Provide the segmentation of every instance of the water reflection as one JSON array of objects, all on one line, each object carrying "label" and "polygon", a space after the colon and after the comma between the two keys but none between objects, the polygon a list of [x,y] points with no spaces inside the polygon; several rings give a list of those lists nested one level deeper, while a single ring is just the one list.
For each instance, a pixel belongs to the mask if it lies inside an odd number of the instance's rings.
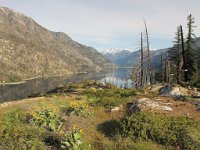
[{"label": "water reflection", "polygon": [[18,83],[4,84],[0,84],[0,102],[10,101],[15,100],[26,98],[32,95],[44,94],[56,88],[57,87],[61,86],[70,82],[77,83],[86,80],[99,80],[103,82],[108,82],[113,84],[119,87],[124,88],[131,87],[131,82],[128,78],[129,69],[117,69],[113,70],[106,70],[99,72],[94,72],[79,74],[74,75],[70,77],[65,76],[49,77],[33,78],[35,79],[26,80],[22,82]]},{"label": "water reflection", "polygon": [[125,68],[120,68],[115,70],[114,70],[110,72],[109,72],[106,74],[104,76],[100,81],[108,83],[111,83],[121,88],[128,88],[132,87],[132,83],[130,79],[129,78],[129,69]]}]

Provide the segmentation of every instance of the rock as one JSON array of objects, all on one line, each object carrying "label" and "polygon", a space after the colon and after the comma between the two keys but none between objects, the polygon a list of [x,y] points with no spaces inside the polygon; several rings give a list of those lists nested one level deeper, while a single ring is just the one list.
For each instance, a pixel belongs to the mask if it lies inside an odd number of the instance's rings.
[{"label": "rock", "polygon": [[118,106],[111,109],[111,113],[114,112],[122,110],[123,106],[121,105]]},{"label": "rock", "polygon": [[6,107],[11,103],[7,102],[3,102],[5,103],[2,103],[1,102],[0,107]]},{"label": "rock", "polygon": [[170,107],[165,105],[169,105],[169,103],[160,102],[158,101],[152,100],[148,98],[142,98],[137,100],[135,101],[137,102],[129,102],[127,105],[127,112],[129,115],[137,112],[148,110],[156,110],[154,111],[159,110],[168,111],[172,111],[174,110]]},{"label": "rock", "polygon": [[151,85],[153,86],[149,87],[149,91],[150,90],[153,92],[157,92],[164,86],[158,85]]},{"label": "rock", "polygon": [[129,102],[128,104],[127,102],[127,114],[130,115],[134,113],[140,112],[142,110],[140,108],[137,104],[133,102]]},{"label": "rock", "polygon": [[182,99],[187,99],[185,98],[189,96],[192,97],[199,97],[200,95],[200,93],[196,91],[191,88],[190,89],[182,87],[179,85],[167,85],[163,87],[162,87],[159,92],[159,95],[162,96],[168,96],[177,98]]}]

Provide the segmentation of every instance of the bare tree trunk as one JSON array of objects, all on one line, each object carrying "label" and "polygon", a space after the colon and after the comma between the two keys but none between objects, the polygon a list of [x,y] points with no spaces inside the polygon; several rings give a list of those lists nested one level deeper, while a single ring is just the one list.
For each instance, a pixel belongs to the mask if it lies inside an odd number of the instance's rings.
[{"label": "bare tree trunk", "polygon": [[188,81],[188,77],[186,65],[187,62],[186,61],[185,51],[184,42],[183,34],[182,25],[180,25],[181,33],[181,37],[182,51],[183,64],[182,68],[184,73],[184,79],[186,83]]},{"label": "bare tree trunk", "polygon": [[163,60],[162,53],[161,54],[161,59],[160,57],[161,61],[161,75],[162,79],[161,79],[163,83],[165,80],[165,64],[163,64]]},{"label": "bare tree trunk", "polygon": [[140,68],[140,72],[141,70],[140,75],[140,88],[143,88],[144,84],[143,83],[143,79],[144,69],[143,71],[144,66],[143,68],[144,62],[143,64],[144,60],[143,47],[143,36],[141,32],[141,62],[140,66],[141,64]]},{"label": "bare tree trunk", "polygon": [[148,30],[145,19],[144,18],[145,30],[146,36],[147,50],[147,76],[149,77],[150,85],[152,85],[152,79],[151,64],[151,57],[150,50],[149,37]]}]

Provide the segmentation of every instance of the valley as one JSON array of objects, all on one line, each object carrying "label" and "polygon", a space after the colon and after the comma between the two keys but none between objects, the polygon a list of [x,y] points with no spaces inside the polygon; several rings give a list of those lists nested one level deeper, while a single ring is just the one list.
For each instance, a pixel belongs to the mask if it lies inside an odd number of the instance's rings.
[{"label": "valley", "polygon": [[[0,6],[0,150],[200,150],[200,35],[198,26],[199,22],[199,2],[191,0],[190,3],[173,1],[174,2],[148,1],[144,2],[140,1],[119,0],[115,1],[110,0],[94,1],[87,0],[83,1],[33,1],[22,2],[0,1],[7,7]],[[195,18],[187,11],[196,14]],[[106,47],[120,47],[111,49]]]}]

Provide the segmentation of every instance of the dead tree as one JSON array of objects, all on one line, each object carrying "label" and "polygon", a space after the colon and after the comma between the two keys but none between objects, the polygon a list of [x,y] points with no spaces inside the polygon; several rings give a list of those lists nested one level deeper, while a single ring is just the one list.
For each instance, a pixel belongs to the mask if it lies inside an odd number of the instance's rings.
[{"label": "dead tree", "polygon": [[145,31],[146,39],[146,43],[147,57],[147,77],[149,78],[149,82],[151,86],[152,84],[152,74],[151,69],[152,71],[151,64],[151,59],[150,48],[149,37],[147,25],[145,20],[144,18]]},{"label": "dead tree", "polygon": [[143,35],[141,32],[141,48],[140,53],[141,57],[140,55],[141,59],[140,57],[141,60],[140,65],[140,88],[143,88],[144,84],[144,80],[143,82],[144,76],[144,59],[143,46]]},{"label": "dead tree", "polygon": [[184,79],[186,83],[188,81],[188,77],[186,65],[187,61],[186,63],[185,49],[184,42],[183,34],[182,25],[180,25],[181,35],[181,40],[182,50],[182,54],[183,62],[182,69],[184,73]]},{"label": "dead tree", "polygon": [[164,64],[164,82],[166,83],[170,83],[170,72],[171,70],[169,58],[168,59],[168,55],[167,53],[167,57]]}]

